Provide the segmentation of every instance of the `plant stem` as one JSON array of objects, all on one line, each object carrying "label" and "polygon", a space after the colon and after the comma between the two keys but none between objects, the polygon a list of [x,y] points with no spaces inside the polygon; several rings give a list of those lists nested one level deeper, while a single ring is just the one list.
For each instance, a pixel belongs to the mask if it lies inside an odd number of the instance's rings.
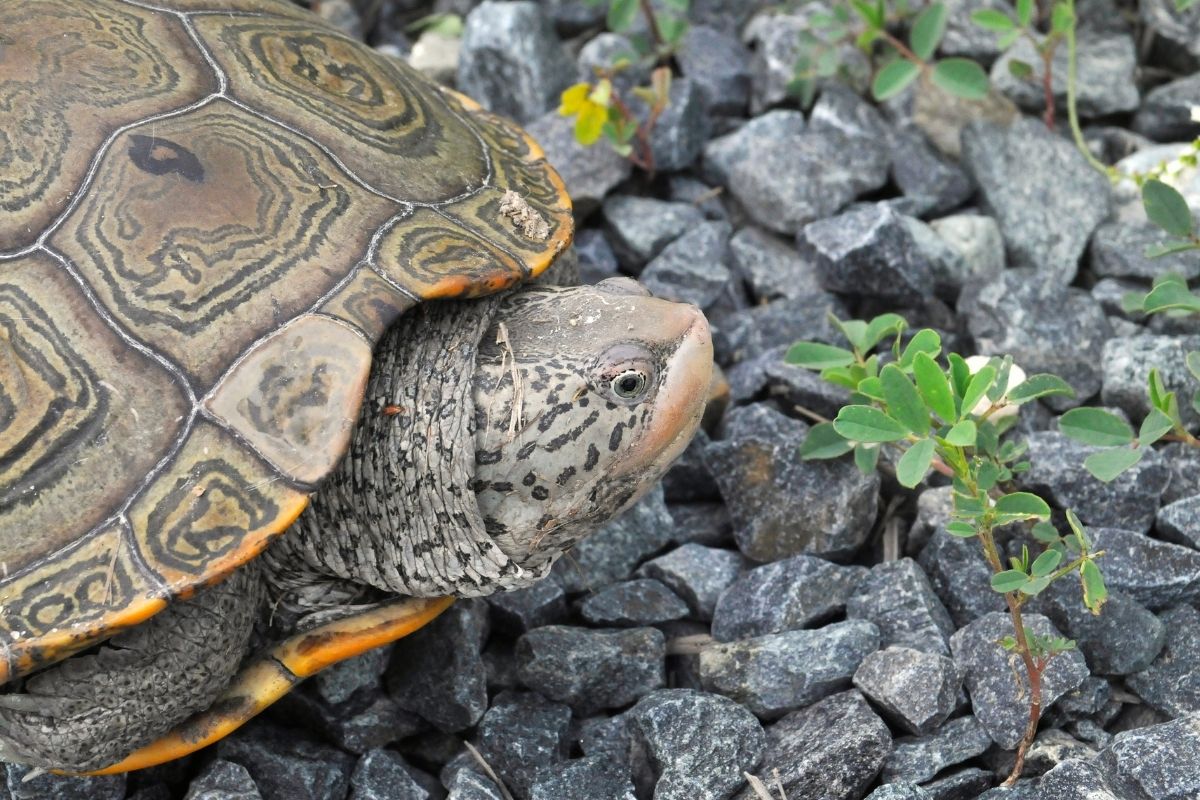
[{"label": "plant stem", "polygon": [[[1091,152],[1085,140],[1080,126],[1076,104],[1077,76],[1077,57],[1076,24],[1074,20],[1067,28],[1065,35],[1068,47],[1067,84],[1067,107],[1070,126],[1076,146],[1090,165],[1111,179],[1116,177],[1115,170],[1100,162]],[[1063,0],[1069,6],[1073,20],[1075,12],[1074,0]]]},{"label": "plant stem", "polygon": [[1029,720],[1024,734],[1018,745],[1013,769],[1002,785],[1008,787],[1014,785],[1021,775],[1027,751],[1035,739],[1040,719],[1042,702],[1042,689],[1041,678],[1046,662],[1035,662],[1029,648],[1020,608],[1020,601],[1011,593],[1007,593],[1005,597],[1010,611],[1017,642],[1017,649],[1025,665],[1029,681],[1030,697]]},{"label": "plant stem", "polygon": [[[640,167],[652,177],[655,171],[654,157],[650,142],[650,132],[657,119],[657,115],[652,110],[650,119],[644,124],[638,123],[635,134],[637,140],[635,149],[635,153],[630,154],[629,159],[634,165]],[[618,111],[626,120],[636,120],[636,117],[614,88],[611,100]]]},{"label": "plant stem", "polygon": [[1053,131],[1055,127],[1055,102],[1052,77],[1053,59],[1057,44],[1048,47],[1041,53],[1043,62],[1043,90],[1045,107],[1044,116],[1044,122],[1048,130]]},{"label": "plant stem", "polygon": [[881,29],[880,33],[882,38],[891,45],[907,60],[918,65],[923,69],[928,66],[926,61],[922,59],[899,39],[885,29]]},{"label": "plant stem", "polygon": [[666,43],[663,37],[651,4],[651,0],[639,0],[641,11],[647,22],[652,37],[655,43],[655,48],[656,52],[660,53],[666,48]]}]

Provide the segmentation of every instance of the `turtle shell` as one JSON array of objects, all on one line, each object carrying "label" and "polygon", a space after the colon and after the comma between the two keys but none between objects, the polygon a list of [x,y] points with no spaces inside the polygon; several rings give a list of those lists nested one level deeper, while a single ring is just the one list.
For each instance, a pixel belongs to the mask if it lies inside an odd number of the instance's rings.
[{"label": "turtle shell", "polygon": [[395,317],[423,299],[480,296],[540,273],[571,240],[570,200],[537,145],[518,128],[280,0],[24,0],[0,4],[0,331],[0,683],[29,672],[138,622],[244,564],[295,519],[320,481],[343,455],[360,408],[374,344]]}]

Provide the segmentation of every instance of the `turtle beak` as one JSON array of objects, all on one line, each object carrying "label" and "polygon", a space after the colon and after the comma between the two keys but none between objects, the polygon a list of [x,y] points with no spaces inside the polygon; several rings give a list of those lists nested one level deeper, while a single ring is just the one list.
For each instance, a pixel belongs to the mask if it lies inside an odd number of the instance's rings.
[{"label": "turtle beak", "polygon": [[634,446],[627,462],[631,468],[622,472],[645,470],[651,479],[657,479],[686,448],[695,434],[701,422],[712,382],[713,366],[713,347],[708,323],[701,310],[690,304],[664,303],[656,311],[662,314],[658,322],[666,329],[676,331],[674,352],[668,360],[664,378],[655,397],[650,424]]}]

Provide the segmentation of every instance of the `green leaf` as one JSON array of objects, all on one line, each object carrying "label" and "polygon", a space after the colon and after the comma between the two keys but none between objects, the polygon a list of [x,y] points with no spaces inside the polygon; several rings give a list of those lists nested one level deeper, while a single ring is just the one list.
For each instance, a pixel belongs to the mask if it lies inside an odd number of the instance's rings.
[{"label": "green leaf", "polygon": [[876,75],[872,83],[872,95],[876,101],[884,101],[898,94],[916,79],[920,72],[920,66],[902,58],[898,58],[883,67]]},{"label": "green leaf", "polygon": [[1008,63],[1008,69],[1010,74],[1015,78],[1019,80],[1028,80],[1032,79],[1034,71],[1032,65],[1022,60],[1013,58]]},{"label": "green leaf", "polygon": [[969,384],[963,394],[960,415],[965,416],[971,413],[975,406],[984,396],[995,380],[996,370],[990,364],[983,367],[972,376]]},{"label": "green leaf", "polygon": [[918,353],[924,353],[934,359],[941,350],[941,335],[931,329],[921,329],[915,333],[903,350],[899,362],[901,367],[907,368],[911,367]]},{"label": "green leaf", "polygon": [[845,349],[817,342],[802,341],[794,344],[790,347],[785,356],[786,363],[808,369],[819,370],[835,367],[844,367],[854,363],[856,359],[854,353]]},{"label": "green leaf", "polygon": [[1059,420],[1059,430],[1073,440],[1089,445],[1110,447],[1131,444],[1134,437],[1132,427],[1118,416],[1102,409],[1090,407],[1079,407],[1068,411]]},{"label": "green leaf", "polygon": [[932,73],[932,79],[935,85],[960,98],[971,100],[979,100],[985,98],[988,92],[988,78],[982,67],[977,63],[967,58],[948,58],[937,62]]},{"label": "green leaf", "polygon": [[1006,32],[1015,28],[1015,22],[1006,13],[993,9],[982,9],[972,13],[971,18],[974,23],[985,29],[998,33]]},{"label": "green leaf", "polygon": [[1049,577],[1044,576],[1042,577],[1036,577],[1032,579],[1024,585],[1018,588],[1023,595],[1033,596],[1037,595],[1049,585],[1050,581]]},{"label": "green leaf", "polygon": [[1031,567],[1031,575],[1036,578],[1040,578],[1049,575],[1056,570],[1063,558],[1063,554],[1061,550],[1048,549],[1038,556],[1033,563]]},{"label": "green leaf", "polygon": [[1185,362],[1188,370],[1196,380],[1200,380],[1200,351],[1189,351],[1185,357]]},{"label": "green leaf", "polygon": [[968,523],[961,521],[951,521],[945,525],[946,531],[950,534],[960,538],[970,538],[978,535],[978,530],[973,526]]},{"label": "green leaf", "polygon": [[1018,23],[1021,27],[1026,28],[1030,27],[1032,21],[1034,6],[1034,0],[1017,0],[1016,6]]},{"label": "green leaf", "polygon": [[1044,521],[1040,521],[1034,524],[1031,532],[1035,539],[1040,542],[1049,544],[1057,541],[1061,538],[1056,528],[1050,522]]},{"label": "green leaf", "polygon": [[1008,391],[1007,395],[1010,402],[1017,405],[1024,403],[1036,398],[1054,395],[1074,397],[1075,393],[1073,387],[1060,377],[1047,373],[1039,373],[1027,377],[1022,383]]},{"label": "green leaf", "polygon": [[862,474],[867,475],[871,474],[876,471],[879,456],[880,448],[876,446],[870,447],[860,444],[854,448],[854,456],[855,464]]},{"label": "green leaf", "polygon": [[902,455],[897,464],[897,481],[906,488],[914,488],[923,480],[931,465],[935,449],[935,441],[931,438],[924,438],[914,444]]},{"label": "green leaf", "polygon": [[984,461],[979,467],[976,474],[976,481],[978,486],[981,491],[988,491],[992,489],[998,481],[1000,474],[1000,467],[994,463],[989,461]]},{"label": "green leaf", "polygon": [[838,433],[831,422],[825,422],[816,425],[811,428],[800,448],[800,454],[803,459],[809,460],[837,458],[853,449],[853,445]]},{"label": "green leaf", "polygon": [[1051,29],[1053,33],[1065,34],[1075,25],[1075,16],[1072,7],[1067,3],[1063,2],[1059,2],[1054,5],[1051,14]]},{"label": "green leaf", "polygon": [[858,384],[857,392],[872,400],[880,402],[886,402],[886,400],[881,379],[876,377],[862,379]]},{"label": "green leaf", "polygon": [[1017,647],[1017,641],[1014,636],[1009,635],[1001,638],[999,641],[1000,646],[1007,651],[1014,651]]},{"label": "green leaf", "polygon": [[948,443],[961,447],[970,447],[975,445],[977,434],[977,430],[975,422],[969,419],[960,421],[951,428],[944,437]]},{"label": "green leaf", "polygon": [[830,314],[829,318],[846,338],[854,349],[864,354],[870,348],[865,344],[868,328],[867,323],[860,320],[840,320]]},{"label": "green leaf", "polygon": [[945,32],[947,13],[946,6],[939,2],[930,5],[918,15],[912,26],[910,33],[910,45],[915,54],[923,60],[927,60],[933,55]]},{"label": "green leaf", "polygon": [[864,405],[849,405],[842,408],[833,423],[837,432],[846,438],[856,442],[877,443],[897,441],[907,437],[909,431],[903,424],[876,408]]},{"label": "green leaf", "polygon": [[[1149,246],[1144,251],[1144,255],[1148,258],[1154,259],[1169,255],[1196,249],[1200,246],[1189,240],[1174,239],[1169,241]],[[1140,302],[1137,306],[1137,310],[1143,310]]]},{"label": "green leaf", "polygon": [[1001,572],[992,575],[990,580],[991,588],[995,591],[1001,593],[1006,593],[1016,591],[1028,582],[1029,578],[1023,571],[1013,569]]},{"label": "green leaf", "polygon": [[1103,482],[1110,482],[1126,470],[1140,461],[1145,451],[1141,448],[1114,448],[1100,451],[1089,455],[1084,462],[1084,466],[1094,477]]},{"label": "green leaf", "polygon": [[864,342],[864,349],[870,349],[876,346],[883,338],[900,333],[907,325],[906,320],[898,314],[888,313],[873,318],[867,326]]},{"label": "green leaf", "polygon": [[930,355],[919,351],[912,361],[913,372],[919,392],[927,404],[939,417],[948,422],[953,422],[957,416],[949,382],[945,374]]},{"label": "green leaf", "polygon": [[950,366],[951,383],[956,397],[961,398],[970,382],[971,376],[970,370],[964,359],[956,353],[950,353],[946,356]]},{"label": "green leaf", "polygon": [[1174,428],[1174,423],[1172,419],[1160,410],[1153,407],[1150,412],[1143,420],[1138,433],[1138,441],[1141,446],[1146,446],[1152,444]]},{"label": "green leaf", "polygon": [[688,28],[688,21],[684,18],[659,15],[658,20],[659,30],[665,43],[669,45],[677,45],[681,40]]},{"label": "green leaf", "polygon": [[997,514],[1006,518],[1028,518],[1049,519],[1051,511],[1048,505],[1040,496],[1027,492],[1017,492],[1005,495],[997,500],[994,507]]},{"label": "green leaf", "polygon": [[1065,513],[1068,523],[1072,530],[1073,538],[1081,552],[1090,549],[1091,543],[1086,533],[1086,529],[1073,510],[1067,508]]},{"label": "green leaf", "polygon": [[1099,568],[1093,560],[1087,560],[1080,567],[1080,573],[1083,592],[1083,600],[1086,607],[1094,614],[1098,614],[1108,596],[1107,588]]},{"label": "green leaf", "polygon": [[881,30],[884,26],[885,20],[881,14],[877,13],[877,7],[863,0],[850,0],[852,6],[858,15],[872,28]]},{"label": "green leaf", "polygon": [[1021,29],[1014,29],[1000,35],[997,39],[997,47],[1001,50],[1005,50],[1012,46],[1022,34]]},{"label": "green leaf", "polygon": [[627,30],[633,23],[639,11],[639,5],[638,0],[611,0],[608,11],[606,24],[610,31],[618,33]]},{"label": "green leaf", "polygon": [[910,431],[918,436],[925,436],[929,430],[929,411],[917,390],[911,381],[900,368],[893,364],[888,364],[882,370],[880,376],[883,393],[890,415],[904,424]]},{"label": "green leaf", "polygon": [[1167,310],[1180,309],[1195,312],[1200,312],[1200,298],[1190,292],[1183,283],[1172,281],[1158,283],[1143,299],[1143,310],[1147,313],[1153,313]]},{"label": "green leaf", "polygon": [[1181,12],[1185,11],[1193,5],[1198,0],[1175,0],[1175,6],[1177,11]]},{"label": "green leaf", "polygon": [[1155,179],[1150,179],[1143,184],[1141,193],[1144,209],[1150,221],[1171,235],[1179,237],[1189,237],[1193,228],[1193,220],[1187,203],[1180,193],[1168,185]]}]

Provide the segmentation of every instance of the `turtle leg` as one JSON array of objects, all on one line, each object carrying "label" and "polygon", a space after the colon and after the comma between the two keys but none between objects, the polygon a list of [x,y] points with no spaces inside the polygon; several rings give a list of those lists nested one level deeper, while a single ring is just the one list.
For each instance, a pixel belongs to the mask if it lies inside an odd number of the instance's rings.
[{"label": "turtle leg", "polygon": [[232,679],[244,657],[260,605],[261,579],[253,563],[187,601],[176,602],[142,624],[114,636],[90,654],[72,657],[29,678],[20,692],[0,694],[0,759],[71,772],[82,772],[109,765],[156,738],[196,711],[208,707]]}]

